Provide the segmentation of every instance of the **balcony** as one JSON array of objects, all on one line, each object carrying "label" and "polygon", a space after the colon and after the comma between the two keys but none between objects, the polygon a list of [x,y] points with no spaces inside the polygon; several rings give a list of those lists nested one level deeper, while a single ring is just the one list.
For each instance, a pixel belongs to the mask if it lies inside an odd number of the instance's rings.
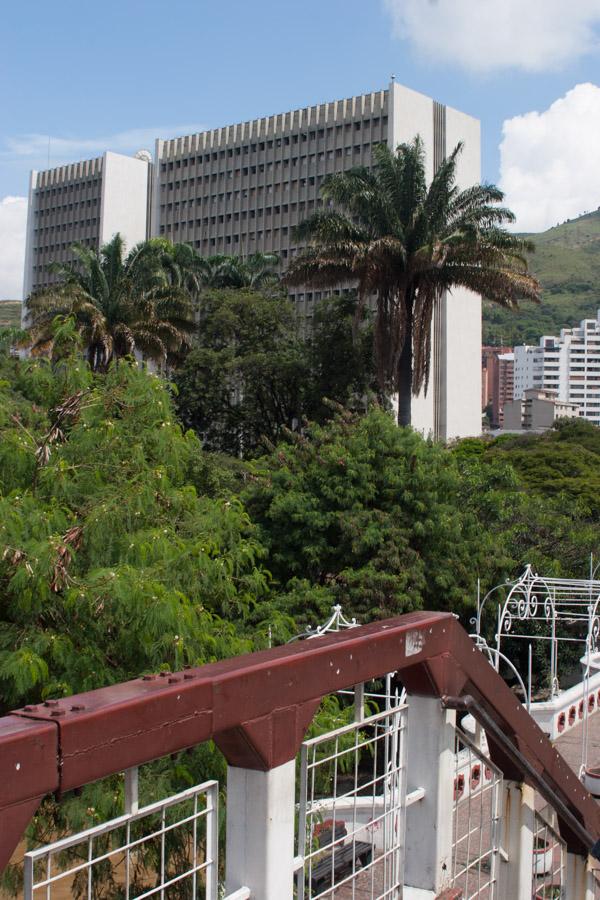
[{"label": "balcony", "polygon": [[[164,673],[15,712],[0,720],[1,819],[0,861],[6,865],[44,794],[65,792],[120,771],[124,780],[124,813],[116,819],[28,852],[24,859],[24,898],[183,898],[280,900],[330,898],[520,898],[565,896],[572,900],[600,896],[595,872],[600,813],[597,804],[519,700],[451,614],[415,613],[365,626],[351,624],[336,633],[317,632],[297,643],[177,673]],[[227,786],[212,780],[153,803],[139,804],[138,773],[146,763],[212,739],[227,760]],[[306,738],[306,731],[323,697],[337,696],[349,715],[345,725]],[[226,828],[220,829],[222,795],[225,799]]]}]

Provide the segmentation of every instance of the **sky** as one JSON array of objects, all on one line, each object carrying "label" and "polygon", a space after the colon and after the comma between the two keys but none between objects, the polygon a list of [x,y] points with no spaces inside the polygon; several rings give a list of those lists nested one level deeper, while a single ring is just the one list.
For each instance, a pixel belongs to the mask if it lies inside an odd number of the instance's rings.
[{"label": "sky", "polygon": [[25,0],[3,5],[0,63],[0,298],[21,297],[29,171],[99,155],[107,149],[129,153],[144,147],[153,150],[154,139],[216,127],[386,87],[393,73],[397,81],[482,120],[482,179],[500,185],[522,231],[539,231],[600,205],[600,0],[304,0],[300,3],[271,0],[229,0],[225,3],[196,0],[105,0],[100,5],[70,0]]}]

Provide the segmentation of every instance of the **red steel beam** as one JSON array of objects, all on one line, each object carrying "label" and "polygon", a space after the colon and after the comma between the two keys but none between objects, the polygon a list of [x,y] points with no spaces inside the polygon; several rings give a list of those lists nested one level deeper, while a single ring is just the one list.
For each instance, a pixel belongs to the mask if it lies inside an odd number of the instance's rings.
[{"label": "red steel beam", "polygon": [[[410,693],[439,697],[472,695],[595,840],[600,836],[600,809],[521,704],[451,614],[419,612],[298,643],[238,657],[172,674],[147,675],[132,681],[18,710],[0,720],[0,871],[23,833],[23,812],[35,807],[45,793],[68,790],[213,738],[232,765],[266,770],[293,758],[322,696],[395,670]],[[509,778],[526,781],[528,774],[491,743],[491,755]],[[563,832],[571,851],[588,851],[563,822]]]}]

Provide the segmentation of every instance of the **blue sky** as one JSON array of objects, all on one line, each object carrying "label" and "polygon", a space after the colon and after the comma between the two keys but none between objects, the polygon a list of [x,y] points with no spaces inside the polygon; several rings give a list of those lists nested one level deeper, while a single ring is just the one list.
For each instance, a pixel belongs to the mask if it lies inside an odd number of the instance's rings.
[{"label": "blue sky", "polygon": [[[557,173],[573,147],[553,148],[565,127],[577,133],[577,145],[600,138],[600,88],[598,40],[600,0],[443,0],[305,0],[301,3],[233,0],[221,4],[199,0],[107,0],[95,5],[69,0],[24,0],[4,5],[2,15],[0,163],[0,237],[13,238],[12,259],[22,240],[23,202],[5,200],[26,195],[29,168],[46,168],[50,136],[50,165],[95,155],[108,148],[128,152],[152,144],[151,137],[221,125],[385,87],[393,71],[398,81],[482,119],[483,178],[502,184],[526,227],[535,229],[600,204],[600,178],[589,188],[562,184],[563,201],[554,199],[545,213],[540,213],[540,164]],[[6,250],[0,250],[0,298],[14,289],[14,272],[7,274]],[[508,122],[507,144],[500,159],[503,125]],[[598,167],[596,142],[593,152],[594,166]],[[522,198],[533,190],[527,205]]]}]

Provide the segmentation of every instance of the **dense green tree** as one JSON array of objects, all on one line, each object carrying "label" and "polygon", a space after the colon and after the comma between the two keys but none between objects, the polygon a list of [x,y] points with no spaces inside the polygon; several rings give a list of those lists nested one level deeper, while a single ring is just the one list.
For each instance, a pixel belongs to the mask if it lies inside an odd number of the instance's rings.
[{"label": "dense green tree", "polygon": [[311,427],[307,433],[277,447],[271,455],[255,463],[254,475],[243,495],[252,519],[260,525],[261,540],[269,547],[268,566],[281,588],[283,605],[292,615],[322,618],[333,602],[342,602],[346,610],[364,621],[422,607],[462,612],[472,607],[478,574],[484,574],[492,547],[473,513],[459,501],[460,479],[457,462],[441,447],[425,441],[413,431],[396,427],[390,414],[376,408],[361,417],[342,412],[327,425]]},{"label": "dense green tree", "polygon": [[[277,271],[279,260],[276,254],[257,252],[244,257],[236,256],[208,257],[205,261],[205,282],[206,287],[236,288],[266,293],[278,290],[280,281]],[[215,265],[211,265],[214,259]]]},{"label": "dense green tree", "polygon": [[533,249],[530,243],[508,233],[502,225],[515,219],[512,213],[499,205],[504,196],[495,186],[475,185],[460,192],[456,183],[456,168],[462,145],[458,145],[441,165],[427,188],[423,144],[418,136],[411,144],[401,144],[395,153],[383,143],[374,148],[374,169],[359,168],[326,177],[320,190],[327,207],[316,212],[296,229],[298,238],[310,242],[291,262],[286,277],[287,283],[334,286],[348,280],[356,282],[361,305],[375,295],[375,352],[381,389],[399,393],[398,423],[411,424],[411,397],[427,387],[431,345],[431,322],[436,303],[455,287],[468,288],[503,306],[514,308],[519,298],[539,299],[540,284],[528,272],[524,251]]},{"label": "dense green tree", "polygon": [[264,448],[264,441],[277,442],[285,429],[298,429],[304,419],[322,421],[332,416],[332,403],[364,410],[376,387],[373,371],[370,330],[363,326],[354,337],[353,328],[356,297],[330,297],[317,308],[312,334],[303,341],[299,337],[291,304],[281,293],[271,294],[241,289],[204,290],[199,302],[199,329],[194,348],[174,375],[178,390],[177,404],[179,413],[186,426],[194,428],[201,437],[207,449],[247,457]]},{"label": "dense green tree", "polygon": [[112,360],[131,355],[136,351],[159,364],[167,363],[171,355],[180,353],[188,344],[194,328],[193,310],[186,280],[174,281],[167,266],[164,242],[144,241],[125,254],[124,240],[118,234],[98,252],[77,243],[72,248],[77,264],[53,264],[50,269],[58,278],[56,283],[31,295],[26,301],[34,354],[50,350],[53,337],[53,322],[57,315],[72,316],[83,339],[89,364],[96,371],[106,371]]},{"label": "dense green tree", "polygon": [[473,454],[488,461],[497,460],[509,464],[517,472],[523,486],[541,498],[554,499],[561,503],[563,510],[570,510],[574,516],[581,517],[596,524],[600,522],[600,429],[591,423],[581,419],[561,419],[556,422],[553,428],[542,434],[506,434],[495,439],[462,441],[454,451],[460,455]]},{"label": "dense green tree", "polygon": [[367,310],[357,313],[357,296],[352,293],[343,295],[333,295],[321,301],[316,307],[311,332],[306,339],[307,350],[310,372],[305,391],[304,417],[312,421],[322,422],[331,417],[330,401],[355,410],[366,409],[370,398],[379,394],[374,370],[371,317]]},{"label": "dense green tree", "polygon": [[260,567],[261,548],[246,514],[234,498],[213,499],[198,492],[206,480],[206,462],[194,433],[183,433],[176,421],[168,393],[160,379],[128,364],[111,368],[106,376],[93,376],[83,362],[71,357],[53,367],[47,360],[11,361],[10,378],[0,381],[0,545],[0,692],[4,708],[122,680],[149,668],[197,663],[252,646],[243,636],[243,625],[267,591],[267,581]]},{"label": "dense green tree", "polygon": [[[170,395],[163,380],[126,361],[103,374],[94,374],[74,347],[75,331],[71,320],[54,327],[55,360],[11,358],[0,342],[0,714],[15,707],[123,681],[146,672],[196,665],[267,645],[267,626],[277,641],[291,634],[268,604],[269,580],[261,565],[263,552],[255,530],[239,501],[219,488],[219,480],[193,432],[183,432],[175,417]],[[33,821],[29,837],[46,839],[96,824],[122,812],[122,779],[116,777],[84,789],[81,797],[68,794],[60,804],[49,798]],[[147,802],[213,776],[224,777],[222,757],[207,743],[173,763],[170,759],[149,766],[142,774],[142,801]],[[103,896],[115,896],[107,882]]]},{"label": "dense green tree", "polygon": [[309,371],[306,351],[297,335],[291,305],[282,294],[268,295],[244,289],[204,290],[200,304],[200,317],[196,345],[174,376],[178,390],[177,405],[184,424],[195,429],[208,449],[244,456],[254,453],[264,438],[276,441],[285,427],[297,428],[303,408],[303,391]]}]

